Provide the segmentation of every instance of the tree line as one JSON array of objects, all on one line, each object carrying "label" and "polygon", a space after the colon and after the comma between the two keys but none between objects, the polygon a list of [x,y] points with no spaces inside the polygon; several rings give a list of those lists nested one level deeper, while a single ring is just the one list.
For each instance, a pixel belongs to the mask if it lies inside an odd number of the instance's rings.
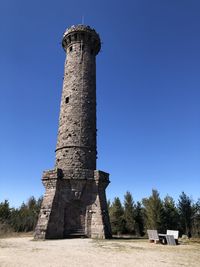
[{"label": "tree line", "polygon": [[123,205],[118,197],[115,197],[112,203],[108,200],[108,206],[111,226],[113,234],[129,234],[138,236],[142,236],[146,234],[147,229],[157,229],[161,233],[166,233],[167,230],[179,230],[180,235],[184,234],[190,237],[200,237],[200,198],[195,204],[192,199],[183,192],[180,195],[177,204],[175,202],[173,198],[168,195],[162,200],[157,190],[152,190],[152,194],[147,198],[143,198],[142,200],[135,203],[132,196],[131,192],[126,192],[124,197]]},{"label": "tree line", "polygon": [[33,231],[36,225],[42,201],[42,197],[36,199],[32,195],[25,204],[24,201],[21,206],[18,208],[11,208],[8,200],[4,200],[6,201],[0,203],[0,235],[12,232],[26,232]]},{"label": "tree line", "polygon": [[[200,237],[200,198],[197,202],[193,202],[192,199],[183,192],[180,195],[177,203],[175,203],[174,199],[168,195],[162,200],[157,190],[152,190],[152,194],[148,198],[144,198],[140,201],[134,202],[133,195],[129,192],[125,193],[123,203],[122,203],[118,196],[114,198],[113,202],[108,201],[108,209],[110,217],[110,221],[113,235],[117,235],[126,234],[138,236],[144,236],[147,229],[156,229],[161,233],[166,233],[166,229],[173,230],[179,230],[180,235],[184,234],[195,237]],[[19,208],[11,208],[8,199],[0,203],[0,233],[13,232],[24,232],[33,231],[36,225],[42,201],[42,197],[36,199],[32,195],[25,204],[24,201]]]}]

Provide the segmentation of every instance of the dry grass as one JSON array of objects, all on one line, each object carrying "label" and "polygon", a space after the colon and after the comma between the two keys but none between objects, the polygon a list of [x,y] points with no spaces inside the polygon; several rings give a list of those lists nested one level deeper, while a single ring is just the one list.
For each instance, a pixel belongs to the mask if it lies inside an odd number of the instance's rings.
[{"label": "dry grass", "polygon": [[178,246],[166,246],[158,244],[154,244],[150,243],[146,240],[117,239],[109,240],[74,239],[37,241],[33,242],[33,237],[17,237],[13,238],[0,239],[0,267],[32,267],[36,266],[51,267],[64,267],[85,266],[96,267],[100,266],[107,267],[127,267],[131,266],[138,267],[163,267],[176,267],[180,266],[191,267],[199,267],[200,257],[200,244],[199,240],[191,240]]},{"label": "dry grass", "polygon": [[3,229],[4,230],[0,229],[0,239],[3,238],[19,237],[31,237],[33,236],[33,232],[14,232],[11,228],[7,228],[5,229],[7,230]]}]

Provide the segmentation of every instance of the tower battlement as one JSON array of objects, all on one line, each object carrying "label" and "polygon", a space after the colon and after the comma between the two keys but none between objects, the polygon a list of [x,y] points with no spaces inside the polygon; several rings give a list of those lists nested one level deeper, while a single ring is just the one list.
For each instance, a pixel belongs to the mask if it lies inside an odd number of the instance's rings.
[{"label": "tower battlement", "polygon": [[86,44],[92,49],[91,52],[94,51],[95,54],[97,55],[99,52],[101,48],[101,44],[99,34],[93,29],[89,27],[91,26],[81,25],[75,25],[77,26],[72,26],[66,30],[64,34],[63,35],[62,45],[65,51],[68,52],[70,51],[70,47],[75,43],[79,43]]}]

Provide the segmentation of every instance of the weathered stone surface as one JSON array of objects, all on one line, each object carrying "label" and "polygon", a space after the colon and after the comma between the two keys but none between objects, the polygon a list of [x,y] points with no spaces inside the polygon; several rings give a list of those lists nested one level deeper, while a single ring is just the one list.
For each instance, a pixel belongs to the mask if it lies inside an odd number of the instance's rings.
[{"label": "weathered stone surface", "polygon": [[35,233],[35,239],[56,238],[62,238],[70,236],[74,234],[83,235],[94,238],[111,238],[111,231],[106,200],[105,190],[109,182],[109,174],[96,170],[96,77],[96,65],[95,58],[99,51],[101,46],[99,35],[92,29],[89,26],[80,25],[73,26],[66,31],[63,37],[62,45],[67,54],[65,65],[63,87],[61,102],[58,135],[57,140],[55,170],[44,171],[42,181],[46,189]]}]

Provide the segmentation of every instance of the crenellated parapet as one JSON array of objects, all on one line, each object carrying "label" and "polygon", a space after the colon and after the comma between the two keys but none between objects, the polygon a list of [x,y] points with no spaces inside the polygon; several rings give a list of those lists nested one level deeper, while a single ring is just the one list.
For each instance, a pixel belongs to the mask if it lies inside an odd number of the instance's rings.
[{"label": "crenellated parapet", "polygon": [[91,49],[91,53],[93,53],[96,55],[98,54],[101,48],[101,44],[99,35],[96,32],[96,31],[88,26],[82,25],[77,25],[71,27],[66,30],[63,36],[62,45],[64,49],[66,52],[70,52],[74,43],[80,43],[80,44],[89,46]]}]

